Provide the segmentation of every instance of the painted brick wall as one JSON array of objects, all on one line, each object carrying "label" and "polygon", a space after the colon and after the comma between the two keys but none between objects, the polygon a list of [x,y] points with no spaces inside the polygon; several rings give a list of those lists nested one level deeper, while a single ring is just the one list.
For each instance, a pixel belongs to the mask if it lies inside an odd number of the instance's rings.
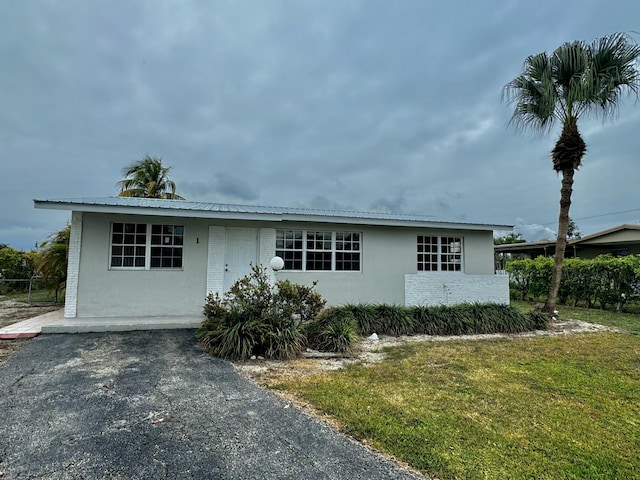
[{"label": "painted brick wall", "polygon": [[64,314],[65,318],[75,318],[77,314],[78,283],[80,262],[82,231],[82,212],[77,212],[73,211],[71,217],[71,227],[68,254],[68,259]]},{"label": "painted brick wall", "polygon": [[224,284],[225,246],[225,228],[218,226],[209,226],[208,248],[207,259],[207,284],[206,289],[207,293],[212,292],[223,296]]},{"label": "painted brick wall", "polygon": [[417,305],[433,306],[438,305],[452,305],[462,303],[471,303],[475,302],[509,304],[509,288],[507,275],[468,275],[457,273],[436,272],[432,273],[405,274],[405,305]]},{"label": "painted brick wall", "polygon": [[266,268],[267,275],[268,275],[272,284],[275,284],[276,280],[275,272],[270,267],[270,260],[275,256],[276,238],[276,228],[259,228],[259,256],[258,260],[261,265]]}]

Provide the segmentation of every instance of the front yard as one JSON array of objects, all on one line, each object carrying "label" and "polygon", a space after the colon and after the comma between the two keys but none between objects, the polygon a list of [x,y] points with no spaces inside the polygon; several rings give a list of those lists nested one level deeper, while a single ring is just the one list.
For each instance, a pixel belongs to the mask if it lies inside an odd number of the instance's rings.
[{"label": "front yard", "polygon": [[[301,376],[292,371],[275,379],[265,375],[265,381],[274,389],[310,405],[317,414],[325,415],[344,432],[394,457],[429,476],[442,479],[601,479],[640,478],[640,336],[627,333],[604,332],[528,338],[519,337],[413,343],[386,349],[386,359],[378,363],[353,363],[340,370]],[[627,327],[637,333],[639,318],[603,312],[610,326]]]}]

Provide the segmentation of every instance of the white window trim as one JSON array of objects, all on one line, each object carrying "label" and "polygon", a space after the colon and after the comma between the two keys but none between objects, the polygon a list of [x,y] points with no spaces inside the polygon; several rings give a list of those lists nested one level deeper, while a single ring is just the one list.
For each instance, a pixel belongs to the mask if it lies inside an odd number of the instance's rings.
[{"label": "white window trim", "polygon": [[[109,249],[108,268],[110,270],[125,271],[150,271],[148,270],[158,271],[162,270],[167,271],[180,271],[184,270],[184,238],[185,236],[183,232],[183,245],[177,247],[182,248],[182,267],[151,267],[151,251],[152,247],[151,243],[152,229],[152,225],[162,225],[185,226],[178,224],[163,223],[131,222],[121,221],[116,222],[112,221],[110,224]],[[145,257],[145,265],[141,267],[133,266],[112,266],[113,238],[113,225],[116,223],[123,223],[146,224]],[[176,246],[172,245],[172,249]]]},{"label": "white window trim", "polygon": [[[290,231],[302,231],[302,269],[286,269],[286,271],[293,272],[312,272],[316,273],[329,272],[347,273],[352,272],[362,272],[363,240],[363,233],[359,231],[341,231],[337,231],[314,229],[309,230],[296,228],[284,228],[275,230]],[[307,270],[306,268],[308,251],[313,252],[331,252],[331,270]],[[307,232],[316,233],[331,233],[331,249],[327,250],[307,249]],[[359,253],[359,270],[336,270],[336,261],[337,253]],[[341,233],[358,234],[360,247],[359,250],[336,250],[336,239],[337,233]],[[291,251],[301,251],[298,249],[275,248],[276,250]]]},{"label": "white window trim", "polygon": [[[418,270],[417,267],[418,263],[416,257],[416,268],[418,274],[443,273],[460,274],[464,274],[464,237],[452,235],[436,235],[432,234],[430,235],[426,234],[416,236],[416,254],[423,253],[417,251],[417,239],[419,236],[426,237],[437,237],[437,251],[436,255],[437,261],[437,270]],[[459,239],[460,245],[460,270],[442,270],[442,255],[445,255],[442,249],[443,243],[443,238],[455,238]]]}]

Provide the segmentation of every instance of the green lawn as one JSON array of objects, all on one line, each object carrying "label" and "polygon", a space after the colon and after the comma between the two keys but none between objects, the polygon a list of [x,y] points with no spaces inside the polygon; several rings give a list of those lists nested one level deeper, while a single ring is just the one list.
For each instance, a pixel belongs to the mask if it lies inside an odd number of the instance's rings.
[{"label": "green lawn", "polygon": [[462,341],[417,344],[407,347],[389,349],[387,361],[370,366],[357,365],[344,370],[296,380],[275,386],[294,393],[336,419],[343,431],[396,457],[428,475],[443,479],[640,479],[640,336],[615,333],[601,333],[525,339]]}]

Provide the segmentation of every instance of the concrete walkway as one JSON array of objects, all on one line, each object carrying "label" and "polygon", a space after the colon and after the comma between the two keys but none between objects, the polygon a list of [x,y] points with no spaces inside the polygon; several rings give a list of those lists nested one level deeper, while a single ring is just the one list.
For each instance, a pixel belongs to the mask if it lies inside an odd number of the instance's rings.
[{"label": "concrete walkway", "polygon": [[61,309],[0,328],[0,340],[6,339],[31,338],[43,333],[84,333],[97,332],[124,331],[197,328],[203,320],[203,316],[161,317],[107,317],[85,318],[64,318],[64,310]]},{"label": "concrete walkway", "polygon": [[40,334],[44,325],[60,321],[64,318],[64,309],[60,309],[35,317],[25,320],[0,328],[0,340],[10,340],[20,338],[32,338]]},{"label": "concrete walkway", "polygon": [[405,471],[366,447],[340,434],[242,376],[231,363],[204,354],[194,337],[193,330],[158,330],[121,333],[41,335],[29,342],[0,366],[0,471],[5,479],[118,479],[329,480],[413,480],[424,478]]}]

